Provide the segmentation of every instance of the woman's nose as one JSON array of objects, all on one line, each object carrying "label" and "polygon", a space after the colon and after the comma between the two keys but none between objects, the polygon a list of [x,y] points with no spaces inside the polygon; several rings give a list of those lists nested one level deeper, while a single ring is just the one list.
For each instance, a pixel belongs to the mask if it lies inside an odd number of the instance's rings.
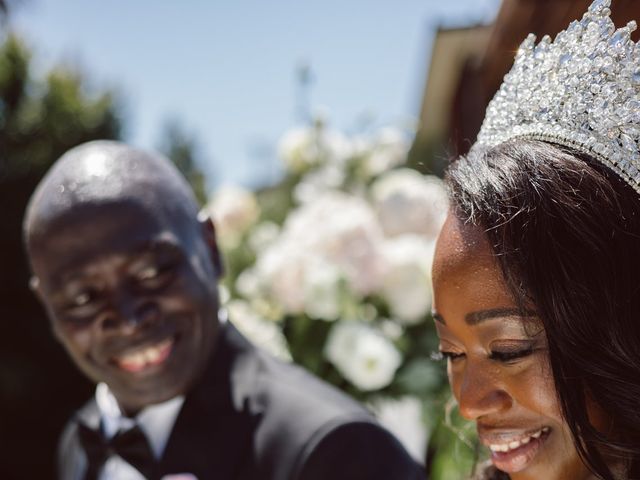
[{"label": "woman's nose", "polygon": [[478,364],[468,360],[466,366],[453,390],[462,416],[470,420],[476,420],[480,417],[506,411],[512,406],[513,400],[498,377],[498,373],[491,371],[489,366],[484,363]]}]

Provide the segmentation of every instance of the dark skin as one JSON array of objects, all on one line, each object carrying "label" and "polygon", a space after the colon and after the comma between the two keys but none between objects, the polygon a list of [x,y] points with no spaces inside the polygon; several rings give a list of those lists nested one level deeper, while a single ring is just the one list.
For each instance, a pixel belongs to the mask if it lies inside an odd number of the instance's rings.
[{"label": "dark skin", "polygon": [[[86,152],[80,152],[80,158],[65,162],[50,176],[30,207],[27,223],[27,244],[33,271],[32,285],[48,312],[54,334],[80,369],[93,381],[107,383],[125,413],[132,415],[148,405],[161,402],[187,392],[201,375],[213,351],[218,332],[218,311],[217,280],[222,270],[211,219],[192,216],[187,212],[196,212],[195,205],[187,205],[183,208],[164,208],[161,202],[188,201],[189,195],[176,199],[175,188],[186,188],[180,179],[173,178],[171,169],[163,170],[139,156],[134,159],[140,169],[149,168],[149,175],[142,175],[144,186],[135,176],[119,175],[119,162],[108,163],[99,175],[86,176],[78,165],[93,158]],[[85,186],[88,194],[60,200],[55,193],[71,182]],[[117,154],[126,153],[135,156],[136,152],[122,147]],[[105,151],[98,145],[88,151]]]}]

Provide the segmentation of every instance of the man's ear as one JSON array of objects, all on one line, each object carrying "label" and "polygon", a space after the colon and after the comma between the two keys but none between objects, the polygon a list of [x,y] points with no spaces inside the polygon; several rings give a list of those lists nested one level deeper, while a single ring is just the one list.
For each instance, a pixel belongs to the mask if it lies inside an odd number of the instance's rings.
[{"label": "man's ear", "polygon": [[62,343],[62,337],[56,325],[57,325],[53,320],[54,317],[49,305],[46,301],[46,298],[42,290],[40,282],[38,278],[34,275],[32,275],[29,280],[29,288],[34,294],[38,299],[43,307],[50,321],[49,323],[54,336],[58,341]]},{"label": "man's ear", "polygon": [[224,274],[224,268],[221,255],[218,246],[216,238],[215,226],[210,216],[205,211],[201,211],[198,215],[198,220],[202,229],[205,241],[208,247],[212,260],[214,268],[218,278],[222,277]]},{"label": "man's ear", "polygon": [[40,282],[38,278],[34,275],[32,275],[29,279],[29,288],[34,295],[42,302],[43,300],[42,292],[40,286]]}]

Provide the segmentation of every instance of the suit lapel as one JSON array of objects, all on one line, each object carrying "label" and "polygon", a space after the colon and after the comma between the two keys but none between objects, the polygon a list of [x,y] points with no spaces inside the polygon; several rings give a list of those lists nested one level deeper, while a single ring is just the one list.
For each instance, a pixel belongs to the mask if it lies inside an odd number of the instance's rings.
[{"label": "suit lapel", "polygon": [[252,405],[250,394],[255,373],[254,349],[240,337],[232,325],[226,324],[222,330],[209,367],[200,383],[188,394],[171,434],[160,465],[160,476],[172,473],[192,473],[199,479],[234,480],[243,478],[246,471],[253,469],[253,433],[260,414]]}]

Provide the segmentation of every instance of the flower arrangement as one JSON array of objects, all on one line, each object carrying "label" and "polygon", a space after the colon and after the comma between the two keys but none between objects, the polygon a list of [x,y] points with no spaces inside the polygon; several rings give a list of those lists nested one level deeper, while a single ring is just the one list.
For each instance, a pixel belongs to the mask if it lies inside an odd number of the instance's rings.
[{"label": "flower arrangement", "polygon": [[424,462],[428,440],[443,415],[443,400],[448,390],[443,370],[430,359],[438,345],[431,317],[431,262],[436,236],[447,214],[447,197],[441,180],[404,166],[410,144],[408,137],[398,129],[384,128],[371,135],[348,137],[318,121],[314,125],[294,129],[283,135],[278,149],[286,174],[279,184],[254,193],[235,187],[220,187],[206,207],[217,226],[219,240],[227,261],[227,277],[222,295],[233,323],[253,341],[279,357],[299,363],[327,381],[369,405],[387,427],[397,435],[415,457]]}]

